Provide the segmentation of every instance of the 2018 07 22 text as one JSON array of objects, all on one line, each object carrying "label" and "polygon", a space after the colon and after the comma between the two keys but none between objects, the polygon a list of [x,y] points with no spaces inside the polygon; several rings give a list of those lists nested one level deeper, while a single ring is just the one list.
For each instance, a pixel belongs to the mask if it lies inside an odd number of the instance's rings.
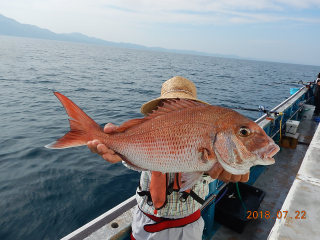
[{"label": "2018 07 22 text", "polygon": [[294,215],[290,214],[290,217],[288,214],[289,211],[277,211],[276,215],[274,216],[271,215],[269,211],[247,211],[248,217],[247,215],[247,219],[271,219],[284,219],[288,218],[297,219],[306,219],[306,212],[304,211],[295,211]]}]

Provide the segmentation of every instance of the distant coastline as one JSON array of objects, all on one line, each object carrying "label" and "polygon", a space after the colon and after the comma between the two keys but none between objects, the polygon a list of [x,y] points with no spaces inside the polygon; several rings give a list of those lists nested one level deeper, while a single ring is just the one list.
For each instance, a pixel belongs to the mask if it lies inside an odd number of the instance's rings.
[{"label": "distant coastline", "polygon": [[145,50],[162,52],[166,52],[186,54],[206,56],[218,57],[239,59],[252,60],[258,60],[260,59],[247,58],[234,55],[213,54],[209,53],[189,50],[167,49],[159,47],[148,47],[141,45],[121,42],[119,43],[108,41],[101,39],[87,36],[83,34],[79,33],[66,33],[58,34],[46,29],[41,28],[33,25],[20,23],[13,19],[4,16],[0,13],[0,35],[31,38],[51,40],[72,42],[81,43],[100,45],[110,46],[124,48]]}]

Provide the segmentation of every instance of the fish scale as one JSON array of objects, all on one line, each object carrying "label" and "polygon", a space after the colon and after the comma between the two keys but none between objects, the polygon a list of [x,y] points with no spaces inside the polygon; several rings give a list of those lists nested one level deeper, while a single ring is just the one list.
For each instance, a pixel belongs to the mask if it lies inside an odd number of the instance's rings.
[{"label": "fish scale", "polygon": [[213,163],[203,163],[199,150],[210,143],[210,135],[205,138],[201,137],[203,135],[207,132],[207,129],[212,127],[203,127],[203,125],[195,124],[189,124],[156,129],[154,129],[146,133],[134,134],[133,135],[124,133],[123,135],[130,135],[128,136],[109,136],[111,137],[103,142],[110,148],[124,156],[133,164],[149,170],[155,170],[163,172],[192,172],[196,169],[200,171],[207,171],[211,169]]},{"label": "fish scale", "polygon": [[137,126],[130,128],[125,132],[112,135],[107,139],[98,139],[105,143],[110,148],[124,156],[133,164],[149,170],[155,170],[163,172],[185,172],[204,171],[210,170],[215,162],[203,162],[199,150],[208,146],[212,145],[212,140],[209,134],[212,127],[209,123],[209,118],[203,113],[206,107],[201,105],[178,110],[161,115],[144,122]]}]

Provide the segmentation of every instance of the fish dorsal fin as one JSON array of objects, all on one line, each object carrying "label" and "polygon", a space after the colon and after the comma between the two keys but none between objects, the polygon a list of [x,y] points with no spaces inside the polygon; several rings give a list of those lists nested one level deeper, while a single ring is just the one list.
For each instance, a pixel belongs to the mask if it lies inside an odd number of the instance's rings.
[{"label": "fish dorsal fin", "polygon": [[191,107],[200,106],[205,106],[205,104],[190,100],[186,99],[182,99],[176,98],[178,99],[168,99],[163,101],[161,105],[148,116],[146,118],[150,119],[153,118],[175,111]]},{"label": "fish dorsal fin", "polygon": [[182,99],[176,98],[178,99],[168,99],[163,101],[162,105],[157,108],[157,110],[153,110],[151,114],[146,117],[139,119],[133,119],[128,121],[124,123],[118,128],[114,131],[115,133],[122,132],[131,127],[139,124],[151,119],[167,114],[167,113],[187,108],[191,107],[200,106],[206,106],[206,104],[186,99]]}]

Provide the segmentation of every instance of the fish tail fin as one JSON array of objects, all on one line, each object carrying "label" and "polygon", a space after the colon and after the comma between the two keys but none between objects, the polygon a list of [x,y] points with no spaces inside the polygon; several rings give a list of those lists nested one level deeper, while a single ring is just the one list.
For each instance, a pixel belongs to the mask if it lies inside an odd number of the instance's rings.
[{"label": "fish tail fin", "polygon": [[54,92],[55,96],[60,100],[66,111],[69,117],[73,118],[69,120],[71,130],[61,138],[45,146],[47,148],[52,148],[54,149],[75,147],[77,146],[86,145],[89,140],[94,140],[98,132],[103,132],[103,129],[93,120],[80,108],[74,103],[69,99],[63,95],[57,92]]}]

